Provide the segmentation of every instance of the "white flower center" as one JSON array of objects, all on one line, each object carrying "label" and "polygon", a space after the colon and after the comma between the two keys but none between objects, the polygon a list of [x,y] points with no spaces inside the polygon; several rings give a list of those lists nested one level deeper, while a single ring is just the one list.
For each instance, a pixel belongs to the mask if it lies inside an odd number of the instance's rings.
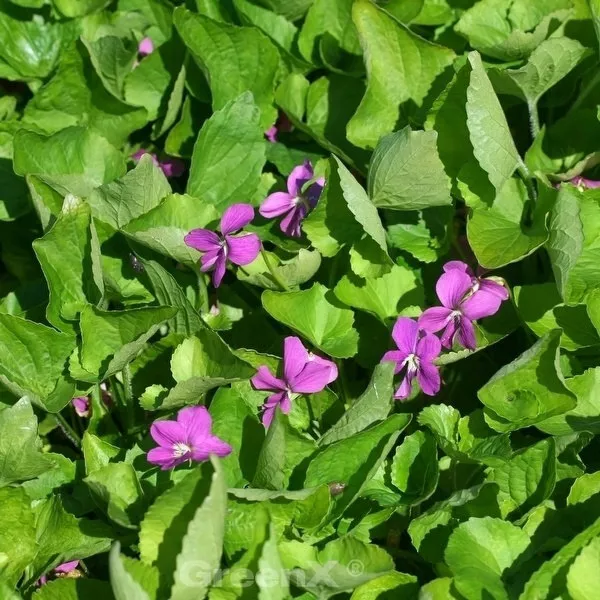
[{"label": "white flower center", "polygon": [[419,358],[415,353],[408,355],[405,361],[408,371],[417,371],[419,368],[420,360]]},{"label": "white flower center", "polygon": [[175,458],[176,457],[181,457],[189,453],[191,453],[192,450],[190,446],[184,443],[180,442],[173,445],[173,450]]},{"label": "white flower center", "polygon": [[458,319],[462,316],[462,314],[460,310],[453,310],[449,315],[447,319],[447,322],[449,322],[453,320]]}]

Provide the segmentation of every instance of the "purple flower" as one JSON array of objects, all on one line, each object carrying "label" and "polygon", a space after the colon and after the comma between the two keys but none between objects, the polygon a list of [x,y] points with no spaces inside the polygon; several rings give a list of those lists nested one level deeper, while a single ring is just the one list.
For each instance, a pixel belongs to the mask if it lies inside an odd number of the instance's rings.
[{"label": "purple flower", "polygon": [[506,288],[501,282],[495,279],[483,277],[484,270],[479,267],[478,272],[480,273],[477,277],[468,265],[461,261],[449,261],[444,265],[443,270],[446,272],[455,269],[462,271],[471,277],[473,293],[479,291],[491,294],[497,297],[502,301],[508,300],[509,296],[508,290]]},{"label": "purple flower", "polygon": [[499,309],[502,299],[496,295],[481,290],[473,291],[473,281],[471,276],[462,270],[455,268],[451,268],[440,277],[436,285],[436,292],[443,306],[430,308],[423,312],[418,321],[419,326],[427,332],[432,333],[443,330],[441,338],[442,345],[447,348],[452,348],[455,338],[463,347],[474,350],[476,343],[473,321],[495,314]]},{"label": "purple flower", "polygon": [[270,143],[277,143],[277,138],[279,132],[284,133],[293,131],[294,127],[292,123],[284,112],[280,112],[276,123],[265,132],[265,136]]},{"label": "purple flower", "polygon": [[337,365],[332,361],[327,360],[308,352],[298,337],[290,336],[284,339],[283,372],[283,378],[276,378],[266,366],[261,366],[251,381],[255,389],[272,391],[276,393],[269,396],[263,406],[262,422],[265,427],[269,427],[274,417],[276,409],[279,406],[284,414],[290,413],[291,403],[298,395],[316,393],[321,391],[338,377]]},{"label": "purple flower", "polygon": [[159,160],[156,154],[151,153],[144,149],[140,149],[131,156],[134,162],[138,163],[142,156],[146,154],[150,155],[155,165],[161,169],[167,178],[180,177],[185,171],[185,164],[183,160],[175,157],[167,157],[161,160]]},{"label": "purple flower", "polygon": [[277,127],[274,125],[267,129],[264,134],[268,141],[272,143],[276,143],[277,141],[277,137],[278,131]]},{"label": "purple flower", "polygon": [[439,391],[441,383],[438,367],[432,362],[439,356],[441,349],[441,341],[433,334],[421,332],[418,324],[415,320],[405,317],[399,317],[396,322],[393,329],[392,336],[399,350],[387,351],[381,361],[391,361],[396,363],[395,373],[404,372],[403,380],[394,397],[401,400],[406,399],[411,393],[413,381],[415,377],[424,393],[432,397]]},{"label": "purple flower", "polygon": [[570,182],[581,190],[588,189],[593,189],[600,188],[600,181],[583,178],[582,176],[577,176],[570,180]]},{"label": "purple flower", "polygon": [[151,54],[154,50],[154,43],[150,37],[144,37],[140,42],[138,46],[138,54],[143,57]]},{"label": "purple flower", "polygon": [[[79,564],[78,559],[74,561],[66,562],[56,567],[52,572],[54,574],[66,574],[71,572],[77,568]],[[37,585],[40,586],[46,584],[48,580],[48,575],[46,574],[41,576],[38,580]]]},{"label": "purple flower", "polygon": [[301,222],[316,205],[325,184],[324,178],[320,178],[303,191],[302,187],[314,177],[313,167],[309,161],[305,161],[302,165],[295,167],[287,179],[287,192],[276,192],[268,196],[260,207],[259,213],[269,219],[284,215],[280,225],[281,230],[287,235],[297,237],[301,236]]},{"label": "purple flower", "polygon": [[80,417],[87,418],[90,413],[90,403],[87,397],[81,396],[83,397],[77,397],[72,399],[71,403],[75,410],[76,414]]},{"label": "purple flower", "polygon": [[221,235],[206,229],[194,229],[184,238],[187,245],[205,254],[201,258],[201,271],[206,272],[214,269],[213,278],[214,287],[219,287],[225,273],[227,261],[243,266],[254,261],[260,252],[261,244],[259,237],[254,232],[236,236],[232,235],[250,223],[254,217],[254,209],[251,205],[240,203],[231,206],[225,210],[220,222]]},{"label": "purple flower", "polygon": [[161,466],[162,470],[170,469],[187,461],[193,461],[202,462],[208,460],[211,453],[222,458],[233,452],[231,446],[211,433],[212,419],[207,409],[203,406],[190,406],[179,411],[176,421],[164,420],[154,422],[151,427],[150,434],[159,447],[151,449],[147,455],[148,462]]}]

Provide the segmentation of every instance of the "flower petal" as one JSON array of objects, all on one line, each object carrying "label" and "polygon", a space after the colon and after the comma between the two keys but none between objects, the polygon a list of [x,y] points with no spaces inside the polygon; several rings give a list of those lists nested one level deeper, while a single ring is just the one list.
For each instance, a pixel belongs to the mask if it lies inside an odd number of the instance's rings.
[{"label": "flower petal", "polygon": [[184,161],[178,158],[174,157],[168,157],[158,162],[160,167],[167,178],[180,177],[185,171],[186,167]]},{"label": "flower petal", "polygon": [[215,269],[213,273],[213,284],[215,288],[219,287],[224,276],[226,271],[226,267],[227,261],[224,252],[218,255],[215,265]]},{"label": "flower petal", "polygon": [[290,237],[301,237],[302,233],[301,228],[301,223],[307,213],[306,205],[302,204],[299,204],[283,218],[280,224],[280,230]]},{"label": "flower petal", "polygon": [[231,446],[216,436],[211,435],[202,442],[198,447],[194,446],[192,453],[193,460],[206,460],[206,458],[196,458],[197,454],[208,455],[213,454],[219,457],[227,457],[233,450]]},{"label": "flower petal", "polygon": [[266,138],[269,142],[273,143],[277,142],[277,137],[278,131],[277,127],[274,125],[267,129],[264,134]]},{"label": "flower petal", "polygon": [[465,273],[457,269],[453,269],[441,275],[436,284],[436,292],[442,304],[446,307],[452,309],[458,308],[464,296],[472,287],[472,278]]},{"label": "flower petal", "polygon": [[194,229],[183,238],[186,245],[195,249],[201,252],[215,251],[221,248],[221,239],[219,235],[212,231],[205,229]]},{"label": "flower petal", "polygon": [[403,400],[409,397],[412,391],[412,382],[415,376],[415,371],[407,371],[407,372],[399,387],[396,391],[394,398],[399,400]]},{"label": "flower petal", "polygon": [[287,388],[285,382],[275,377],[270,371],[267,366],[260,366],[257,371],[256,375],[251,378],[251,383],[256,390],[279,390],[283,391]]},{"label": "flower petal", "polygon": [[265,408],[263,411],[261,420],[264,427],[268,429],[272,422],[278,405],[273,406]]},{"label": "flower petal", "polygon": [[496,295],[480,289],[465,300],[462,304],[461,311],[465,317],[470,320],[476,320],[493,315],[498,311],[502,301],[500,297]]},{"label": "flower petal", "polygon": [[392,336],[399,350],[407,354],[411,354],[415,352],[419,331],[419,324],[413,319],[405,317],[399,317],[393,327]]},{"label": "flower petal", "polygon": [[285,192],[276,192],[271,194],[264,200],[259,209],[259,213],[265,218],[270,219],[282,215],[286,213],[295,207],[294,197]]},{"label": "flower petal", "polygon": [[287,336],[284,341],[283,362],[283,369],[285,381],[289,382],[293,381],[296,376],[298,376],[309,360],[309,354],[299,338],[295,336]]},{"label": "flower petal", "polygon": [[430,362],[439,356],[442,347],[439,338],[432,334],[426,333],[418,342],[416,348],[416,354],[422,360],[420,361]]},{"label": "flower petal", "polygon": [[286,392],[283,397],[279,405],[281,409],[283,414],[289,414],[289,413],[291,409],[291,401],[289,396]]},{"label": "flower petal", "polygon": [[139,42],[138,49],[138,54],[142,56],[146,56],[150,54],[154,51],[154,45],[153,40],[149,37],[145,37]]},{"label": "flower petal", "polygon": [[[330,366],[326,366],[319,362],[308,362],[299,375],[292,381],[288,382],[293,392],[298,393],[315,393],[323,390],[331,380],[332,370]],[[337,377],[337,368],[336,375]]]},{"label": "flower petal", "polygon": [[444,264],[443,267],[444,272],[448,272],[452,270],[458,270],[467,274],[471,277],[474,277],[474,274],[470,266],[465,263],[466,262],[455,260],[457,261],[450,261]]},{"label": "flower petal", "polygon": [[234,237],[229,235],[225,236],[227,243],[228,251],[227,258],[233,263],[239,265],[246,265],[254,261],[260,252],[261,246],[260,238],[254,232]]},{"label": "flower petal", "polygon": [[508,300],[509,296],[509,293],[505,286],[499,282],[489,278],[483,278],[479,280],[479,290],[484,292],[498,296],[502,301]]},{"label": "flower petal", "polygon": [[180,443],[184,443],[186,439],[186,432],[182,424],[176,421],[165,420],[161,421],[155,421],[151,426],[150,433],[155,442],[161,446],[170,448],[175,444]]},{"label": "flower petal", "polygon": [[337,366],[335,362],[321,357],[315,354],[309,352],[309,362],[313,362],[320,365],[324,368],[329,369],[329,376],[327,384],[331,383],[337,379],[338,375],[338,370]]},{"label": "flower petal", "polygon": [[219,249],[211,250],[202,255],[200,262],[201,264],[201,271],[205,272],[209,271],[214,268],[217,261],[224,253],[224,251],[222,247],[217,248]]},{"label": "flower petal", "polygon": [[325,179],[320,177],[317,181],[309,186],[304,195],[313,209],[316,206],[321,195],[325,184]]},{"label": "flower petal", "polygon": [[402,370],[404,366],[403,364],[407,356],[407,354],[401,351],[387,351],[383,356],[380,362],[395,362],[396,364],[394,373],[397,374]]},{"label": "flower petal", "polygon": [[267,428],[269,427],[274,417],[278,406],[280,406],[285,400],[287,398],[289,403],[289,398],[286,391],[282,391],[272,395],[268,397],[267,401],[263,404],[262,409],[263,410],[262,421],[263,425]]},{"label": "flower petal", "polygon": [[223,214],[221,219],[220,226],[221,233],[224,235],[230,234],[241,229],[250,223],[254,217],[254,209],[251,204],[243,203],[237,203],[227,208]]},{"label": "flower petal", "polygon": [[450,350],[454,344],[454,340],[459,324],[460,319],[453,318],[453,319],[449,321],[442,334],[441,339],[440,337],[442,346]]},{"label": "flower petal", "polygon": [[73,561],[67,562],[60,565],[53,570],[57,573],[68,573],[72,571],[77,568],[79,564],[79,560],[75,560]]},{"label": "flower petal", "polygon": [[212,419],[210,414],[205,406],[190,406],[180,410],[177,416],[177,422],[182,425],[186,433],[186,441],[193,445],[198,441],[208,437],[211,433]]},{"label": "flower petal", "polygon": [[461,318],[457,333],[457,340],[459,344],[466,348],[471,350],[475,350],[476,346],[476,341],[473,323],[468,319],[463,317]]},{"label": "flower petal", "polygon": [[152,464],[160,466],[164,470],[172,468],[178,464],[178,461],[172,449],[162,447],[158,447],[150,450],[147,454],[147,461]]},{"label": "flower petal", "polygon": [[289,194],[293,197],[295,197],[299,195],[304,184],[314,177],[314,173],[312,165],[309,161],[305,161],[302,165],[296,166],[291,172],[287,180],[287,186]]},{"label": "flower petal", "polygon": [[434,307],[426,310],[422,313],[418,320],[419,327],[425,331],[431,333],[437,332],[443,329],[447,324],[453,310],[443,307]]},{"label": "flower petal", "polygon": [[441,381],[438,367],[430,363],[421,363],[420,367],[417,373],[418,382],[424,394],[431,396],[436,395],[439,391],[441,385]]}]

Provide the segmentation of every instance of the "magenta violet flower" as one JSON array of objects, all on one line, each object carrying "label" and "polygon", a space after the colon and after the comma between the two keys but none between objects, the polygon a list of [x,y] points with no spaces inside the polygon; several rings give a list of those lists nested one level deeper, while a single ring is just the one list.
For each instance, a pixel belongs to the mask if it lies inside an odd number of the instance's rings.
[{"label": "magenta violet flower", "polygon": [[80,396],[82,397],[77,397],[72,399],[71,403],[76,413],[79,417],[86,418],[90,415],[90,403],[88,398],[84,396]]},{"label": "magenta violet flower", "polygon": [[284,133],[293,131],[294,127],[292,123],[288,117],[284,112],[280,112],[276,123],[272,126],[265,132],[265,136],[269,142],[273,143],[277,142],[278,133]]},{"label": "magenta violet flower", "polygon": [[291,401],[300,395],[320,392],[339,375],[335,362],[320,357],[308,352],[298,337],[290,336],[284,339],[283,370],[283,378],[276,378],[266,366],[261,366],[251,381],[255,389],[275,392],[268,397],[263,407],[262,421],[264,426],[268,428],[273,420],[278,405],[284,414],[290,413]]},{"label": "magenta violet flower", "polygon": [[150,431],[151,436],[159,446],[150,450],[147,455],[148,462],[160,466],[162,470],[170,469],[187,461],[202,462],[208,460],[211,454],[221,457],[229,455],[232,450],[231,446],[216,436],[212,434],[212,419],[205,406],[191,406],[180,410],[175,421],[167,420],[155,421],[152,425]]},{"label": "magenta violet flower", "polygon": [[268,129],[266,130],[264,135],[268,141],[272,143],[276,143],[277,141],[277,135],[278,131],[277,127],[274,125]]},{"label": "magenta violet flower", "polygon": [[588,179],[581,176],[577,176],[570,180],[571,183],[577,187],[582,191],[586,189],[593,189],[600,188],[600,181]]},{"label": "magenta violet flower", "polygon": [[260,238],[255,233],[245,233],[233,236],[254,219],[254,209],[251,205],[240,203],[228,207],[223,214],[220,223],[220,229],[221,235],[206,229],[194,229],[184,238],[187,245],[199,251],[204,253],[201,258],[201,271],[205,272],[213,270],[213,285],[218,288],[223,279],[228,261],[241,266],[246,265],[254,261],[260,252],[261,246]]},{"label": "magenta violet flower", "polygon": [[139,42],[138,49],[138,55],[142,56],[142,57],[146,56],[150,54],[154,51],[154,43],[150,37],[145,37]]},{"label": "magenta violet flower", "polygon": [[461,345],[468,349],[475,350],[476,342],[473,321],[495,314],[498,310],[502,300],[498,296],[479,290],[473,292],[473,281],[471,276],[462,270],[452,268],[441,275],[436,285],[436,292],[443,306],[430,308],[424,311],[418,321],[419,326],[428,333],[433,333],[443,330],[441,342],[444,347],[451,348],[456,340]]},{"label": "magenta violet flower", "polygon": [[136,164],[145,154],[150,155],[154,164],[161,169],[166,177],[169,178],[180,177],[185,171],[185,165],[184,161],[178,158],[168,156],[161,160],[159,160],[156,154],[151,153],[144,149],[140,149],[134,153],[131,157]]},{"label": "magenta violet flower", "polygon": [[[53,569],[52,573],[58,575],[64,575],[69,573],[73,571],[77,568],[79,564],[78,559],[73,561],[67,562],[60,565]],[[44,574],[38,579],[37,584],[38,586],[45,585],[48,580],[48,574]]]},{"label": "magenta violet flower", "polygon": [[453,269],[457,269],[465,273],[471,277],[472,285],[472,292],[480,291],[491,294],[497,297],[502,301],[508,300],[509,296],[508,291],[499,279],[488,277],[490,278],[483,277],[484,269],[477,269],[480,274],[476,276],[471,268],[465,263],[461,261],[449,261],[443,266],[443,270],[447,272]]},{"label": "magenta violet flower", "polygon": [[280,224],[280,229],[287,235],[295,237],[301,237],[301,222],[316,205],[325,184],[324,178],[320,178],[303,191],[302,189],[314,176],[314,171],[312,165],[309,161],[305,161],[302,165],[296,166],[290,174],[287,180],[287,192],[276,192],[268,196],[259,208],[259,213],[266,218],[270,219],[280,216],[285,215]]},{"label": "magenta violet flower", "polygon": [[441,342],[436,336],[430,333],[423,332],[415,320],[405,317],[399,317],[394,325],[392,335],[398,349],[386,352],[381,361],[391,361],[396,363],[395,374],[403,372],[404,376],[401,384],[397,390],[394,397],[401,400],[407,399],[412,390],[413,381],[416,377],[420,387],[424,393],[432,397],[440,390],[440,376],[438,368],[433,362],[439,355],[441,351]]}]

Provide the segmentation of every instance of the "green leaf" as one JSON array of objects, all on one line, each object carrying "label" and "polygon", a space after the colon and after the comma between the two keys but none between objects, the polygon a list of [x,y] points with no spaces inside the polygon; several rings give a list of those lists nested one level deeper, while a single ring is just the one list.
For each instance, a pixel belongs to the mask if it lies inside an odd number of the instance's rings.
[{"label": "green leaf", "polygon": [[[174,582],[170,596],[171,600],[200,600],[205,597],[210,583],[210,574],[214,573],[220,566],[227,509],[227,485],[218,459],[210,458],[214,469],[210,491],[201,505],[196,511],[188,526],[187,531],[182,540],[182,548],[177,558],[177,565],[174,575]],[[194,573],[190,573],[190,565],[194,565]],[[195,573],[197,581],[193,581]]]},{"label": "green leaf", "polygon": [[395,443],[400,434],[410,422],[411,418],[410,414],[395,414],[370,428],[343,439],[323,448],[311,461],[306,472],[305,487],[315,487],[322,484],[341,483],[346,485],[342,495],[336,497],[336,514],[341,514],[356,498],[362,489],[373,476]]},{"label": "green leaf", "polygon": [[211,86],[213,110],[218,111],[247,90],[251,92],[260,110],[260,126],[263,132],[275,121],[276,113],[273,107],[274,84],[278,73],[280,57],[277,48],[262,32],[255,28],[239,27],[224,23],[220,23],[201,15],[197,15],[180,6],[174,13],[174,24],[193,57],[205,74]]},{"label": "green leaf", "polygon": [[446,563],[454,575],[454,584],[461,595],[467,600],[477,600],[486,596],[495,600],[508,600],[509,596],[502,581],[502,576],[527,548],[530,542],[529,536],[518,527],[504,520],[486,517],[482,518],[472,518],[458,526],[450,537],[445,554]]},{"label": "green leaf", "polygon": [[393,597],[398,600],[409,600],[415,597],[418,592],[418,583],[417,578],[413,575],[393,571],[361,585],[354,590],[350,600],[374,600],[393,594]]},{"label": "green leaf", "polygon": [[400,105],[409,100],[421,105],[436,77],[454,61],[454,51],[429,42],[418,36],[368,0],[359,0],[353,4],[352,15],[364,53],[367,75],[367,88],[364,98],[348,125],[348,139],[357,146],[374,148],[382,136],[391,132],[395,127],[400,115]]},{"label": "green leaf", "polygon": [[273,318],[294,330],[328,355],[338,358],[344,358],[354,356],[358,349],[358,334],[353,327],[354,317],[352,310],[338,306],[331,292],[321,284],[315,283],[310,289],[294,292],[279,293],[267,290],[261,296],[263,307]]},{"label": "green leaf", "polygon": [[75,333],[74,322],[85,305],[89,303],[97,305],[103,297],[104,287],[100,262],[100,246],[92,220],[90,207],[74,198],[67,196],[61,213],[52,227],[42,238],[34,241],[33,248],[42,267],[50,292],[50,297],[46,312],[47,320],[58,329],[67,333]]},{"label": "green leaf", "polygon": [[492,427],[500,431],[520,429],[540,422],[552,416],[564,413],[575,407],[576,401],[573,393],[566,387],[560,370],[559,359],[560,330],[554,330],[543,337],[511,363],[500,369],[478,393],[478,397],[486,407],[486,418]]},{"label": "green leaf", "polygon": [[142,308],[123,311],[106,311],[88,306],[82,311],[80,323],[82,342],[80,351],[82,368],[88,372],[90,381],[102,380],[120,371],[139,354],[147,342],[163,323],[174,316],[178,312],[176,308],[166,306]]},{"label": "green leaf", "polygon": [[261,548],[261,552],[258,562],[258,570],[256,576],[256,581],[259,589],[258,600],[285,600],[290,597],[290,593],[287,573],[284,568],[279,553],[277,545],[277,538],[274,526],[270,523],[268,537]]},{"label": "green leaf", "polygon": [[513,291],[520,317],[537,336],[541,337],[550,331],[558,328],[562,329],[561,342],[561,347],[574,351],[581,348],[600,344],[600,338],[589,318],[585,304],[574,305],[570,306],[563,304],[554,283],[521,286],[513,287]]},{"label": "green leaf", "polygon": [[78,35],[70,23],[62,23],[42,18],[27,18],[27,12],[22,19],[12,15],[12,11],[2,9],[0,13],[0,37],[3,41],[0,51],[0,70],[6,65],[9,78],[15,80],[21,79],[28,80],[45,78],[50,74],[57,62],[62,48]]},{"label": "green leaf", "polygon": [[160,304],[164,306],[171,306],[179,310],[172,319],[167,322],[170,332],[190,336],[206,326],[197,310],[193,306],[176,280],[169,272],[156,261],[143,261],[144,271],[150,280],[155,295]]},{"label": "green leaf", "polygon": [[95,471],[107,465],[119,454],[120,450],[118,447],[114,446],[88,431],[83,434],[82,443],[82,449],[84,454],[86,474],[90,474]]},{"label": "green leaf", "polygon": [[18,396],[28,395],[32,401],[39,404],[51,412],[58,412],[71,400],[76,387],[66,380],[63,373],[68,358],[75,346],[75,340],[70,336],[59,332],[52,328],[17,317],[0,313],[0,381],[14,394]]},{"label": "green leaf", "polygon": [[393,406],[393,392],[394,364],[388,361],[381,363],[376,366],[367,388],[360,397],[356,399],[337,422],[326,432],[322,435],[318,442],[321,447],[350,437],[364,430],[374,423],[386,419]]},{"label": "green leaf", "polygon": [[552,211],[549,225],[550,235],[547,246],[558,289],[566,303],[575,303],[583,301],[588,293],[596,286],[600,272],[593,257],[597,255],[598,237],[600,230],[600,192],[593,190],[579,192],[574,186],[562,185],[555,205]]},{"label": "green leaf", "polygon": [[566,37],[555,37],[544,41],[534,49],[526,64],[518,69],[507,69],[496,72],[500,77],[509,79],[516,85],[522,96],[531,106],[535,107],[542,95],[554,86],[576,67],[589,51],[577,41]]},{"label": "green leaf", "polygon": [[525,58],[544,41],[550,32],[554,30],[567,15],[566,11],[552,15],[558,10],[571,8],[570,0],[542,0],[513,2],[512,0],[482,0],[463,13],[455,28],[457,32],[467,38],[472,47],[489,56],[505,61],[513,61]]},{"label": "green leaf", "polygon": [[92,208],[95,217],[109,224],[116,229],[124,227],[134,219],[143,215],[159,205],[160,201],[171,193],[171,188],[161,169],[155,165],[150,155],[146,154],[141,159],[134,169],[125,174],[121,179],[106,184],[96,190],[89,196],[88,201]]},{"label": "green leaf", "polygon": [[124,38],[111,35],[107,35],[93,40],[82,37],[82,41],[87,49],[93,66],[105,87],[115,98],[122,100],[124,96],[124,87],[125,79],[132,69],[137,55],[137,45],[132,38]]},{"label": "green leaf", "polygon": [[204,124],[195,144],[187,189],[188,193],[211,203],[221,210],[236,202],[249,200],[259,184],[261,172],[265,162],[265,144],[259,109],[250,93],[247,92],[227,103],[214,113]]},{"label": "green leaf", "polygon": [[[137,570],[135,565],[138,561],[125,557],[120,554],[120,544],[118,541],[114,543],[109,555],[109,560],[110,580],[113,592],[116,600],[154,600],[153,595],[148,592],[144,585],[139,581],[138,577],[134,577],[133,572]],[[154,574],[156,579],[158,574]]]},{"label": "green leaf", "polygon": [[69,578],[61,578],[47,582],[36,591],[32,597],[35,600],[77,600],[88,597],[100,597],[107,600],[113,600],[114,596],[109,583],[94,579],[81,578],[77,579]]},{"label": "green leaf", "polygon": [[80,43],[73,45],[64,52],[56,72],[52,78],[40,88],[26,106],[23,115],[23,122],[31,125],[50,135],[70,126],[85,126],[96,131],[112,144],[118,147],[124,143],[132,132],[144,126],[147,122],[147,111],[143,108],[137,108],[120,101],[105,90],[101,81],[89,63]]},{"label": "green leaf", "polygon": [[15,487],[0,488],[0,501],[2,508],[0,515],[0,526],[2,530],[2,536],[0,536],[0,576],[5,583],[14,588],[26,567],[34,560],[37,550],[35,523],[35,517],[30,505],[30,500],[23,488]]},{"label": "green leaf", "polygon": [[514,455],[502,465],[494,467],[485,480],[497,483],[499,487],[499,502],[503,517],[518,517],[524,514],[530,509],[541,503],[552,494],[556,481],[556,450],[553,438],[548,438],[533,445]]},{"label": "green leaf", "polygon": [[530,207],[524,184],[519,180],[509,179],[488,209],[482,206],[474,209],[467,225],[467,234],[469,243],[475,254],[479,263],[486,268],[493,269],[518,261],[531,254],[547,240],[546,217],[548,204],[552,201],[555,192],[548,190],[542,190],[532,214],[532,222],[529,226],[524,223]]},{"label": "green leaf", "polygon": [[68,193],[83,197],[89,196],[94,189],[121,176],[126,169],[122,154],[118,151],[94,130],[81,127],[70,127],[50,136],[46,136],[20,129],[14,137],[14,170],[19,175],[34,175],[64,196]]},{"label": "green leaf", "polygon": [[548,597],[554,578],[570,564],[577,554],[595,538],[600,534],[600,519],[597,519],[593,524],[573,538],[570,542],[565,545],[549,560],[544,563],[531,577],[526,584],[523,592],[520,597],[520,600],[535,600]]},{"label": "green leaf", "polygon": [[414,271],[402,265],[394,265],[389,273],[377,278],[363,279],[352,274],[346,275],[339,281],[334,290],[336,297],[349,306],[371,313],[385,323],[390,319],[400,316],[418,316],[425,302],[422,284],[417,278]]},{"label": "green leaf", "polygon": [[566,435],[580,431],[600,432],[600,369],[594,368],[586,371],[582,374],[571,378],[566,381],[568,388],[577,396],[577,404],[575,408],[561,415],[557,415],[537,424],[539,429],[551,435]]},{"label": "green leaf", "polygon": [[600,574],[598,573],[597,566],[600,562],[600,538],[596,537],[584,548],[575,559],[572,564],[567,575],[567,586],[569,597],[573,600],[584,600],[591,598],[596,594],[595,590],[600,589]]},{"label": "green leaf", "polygon": [[102,9],[109,3],[109,0],[53,0],[53,2],[56,7],[65,17],[70,18],[80,17]]},{"label": "green leaf", "polygon": [[157,498],[146,514],[140,528],[140,555],[143,562],[149,565],[155,565],[160,573],[160,584],[161,590],[167,590],[173,585],[173,575],[177,566],[177,558],[182,549],[183,540],[187,533],[191,522],[209,494],[213,471],[208,463],[195,469]]},{"label": "green leaf", "polygon": [[195,228],[204,228],[218,220],[219,214],[214,206],[186,194],[169,194],[148,211],[128,223],[124,230],[125,235],[153,250],[167,257],[172,258],[194,269],[200,257],[200,252],[186,245],[184,239],[185,235]]},{"label": "green leaf", "polygon": [[106,513],[110,520],[125,528],[136,529],[144,510],[144,494],[139,479],[132,465],[122,462],[118,463],[110,463],[92,472],[84,479],[95,501],[102,511]]},{"label": "green leaf", "polygon": [[334,39],[341,49],[351,54],[360,55],[361,50],[356,29],[352,21],[352,0],[314,0],[309,9],[303,26],[298,37],[298,48],[304,59],[314,64],[322,63],[321,49],[325,40]]},{"label": "green leaf", "polygon": [[484,68],[480,55],[473,51],[468,57],[472,69],[467,94],[467,123],[475,156],[482,168],[486,171],[493,186],[499,193],[517,168],[522,165],[522,161],[517,150],[502,108]]},{"label": "green leaf", "polygon": [[27,398],[23,398],[12,406],[0,411],[0,488],[13,483],[32,479],[55,467],[52,460],[41,452],[42,443],[38,435],[38,424],[30,403]]},{"label": "green leaf", "polygon": [[412,131],[410,127],[406,127],[400,131],[390,134],[382,138],[377,145],[370,164],[368,183],[369,196],[375,205],[382,208],[398,210],[419,210],[430,207],[448,205],[452,203],[450,194],[451,184],[437,151],[437,133],[433,131]]},{"label": "green leaf", "polygon": [[38,551],[35,561],[35,566],[38,571],[46,572],[60,564],[74,560],[80,560],[109,550],[114,533],[107,525],[100,521],[82,518],[78,519],[66,511],[60,496],[53,496],[46,501],[38,512],[36,524]]},{"label": "green leaf", "polygon": [[391,478],[394,485],[401,493],[401,503],[415,505],[425,500],[432,495],[437,486],[439,475],[437,453],[437,445],[433,435],[423,431],[417,431],[404,439],[402,443],[396,450],[391,469]]},{"label": "green leaf", "polygon": [[196,404],[205,393],[213,388],[250,378],[255,372],[254,368],[236,356],[225,342],[220,338],[218,334],[207,328],[196,331],[195,335],[183,341],[174,352],[171,361],[171,370],[177,385],[163,398],[158,398],[152,405],[144,404],[147,410],[167,409],[190,404]]}]

